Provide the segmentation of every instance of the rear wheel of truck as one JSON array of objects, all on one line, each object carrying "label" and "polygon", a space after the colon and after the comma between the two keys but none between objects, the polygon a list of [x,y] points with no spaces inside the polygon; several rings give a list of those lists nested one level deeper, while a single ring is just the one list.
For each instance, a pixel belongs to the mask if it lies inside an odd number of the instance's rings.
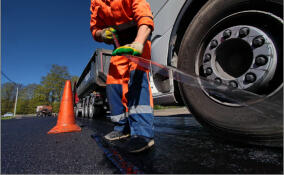
[{"label": "rear wheel of truck", "polygon": [[89,111],[88,107],[89,109],[88,105],[85,105],[84,108],[84,116],[85,118],[89,118]]},{"label": "rear wheel of truck", "polygon": [[102,116],[105,116],[103,115],[104,111],[104,110],[102,106],[90,105],[89,108],[89,114],[90,118],[98,118]]},{"label": "rear wheel of truck", "polygon": [[77,118],[81,117],[79,115],[79,109],[76,107],[74,108],[75,112],[75,117]]},{"label": "rear wheel of truck", "polygon": [[82,111],[82,118],[85,118],[86,117],[85,112],[85,104],[83,102],[81,113]]},{"label": "rear wheel of truck", "polygon": [[99,115],[102,115],[104,110],[103,107],[103,102],[102,102],[98,104],[98,101],[96,104],[96,100],[100,100],[95,98],[98,98],[95,96],[91,96],[89,103],[89,117],[92,118],[97,118],[101,116]]},{"label": "rear wheel of truck", "polygon": [[89,106],[89,97],[87,97],[84,99],[83,108],[83,116],[84,118],[88,118],[89,116],[89,108],[88,110]]},{"label": "rear wheel of truck", "polygon": [[88,113],[90,118],[93,119],[94,118],[95,108],[94,104],[95,100],[94,96],[92,95],[91,95],[88,106],[88,111],[89,109]]},{"label": "rear wheel of truck", "polygon": [[91,117],[89,115],[89,104],[90,106],[89,101],[88,99],[85,105],[84,109],[85,113],[84,111],[85,114],[86,119],[87,118]]},{"label": "rear wheel of truck", "polygon": [[94,114],[95,108],[93,104],[90,104],[89,107],[89,116],[92,120],[94,118]]},{"label": "rear wheel of truck", "polygon": [[[179,83],[180,92],[186,105],[199,122],[209,129],[218,136],[225,137],[234,140],[250,143],[271,146],[281,146],[283,133],[283,49],[283,19],[282,14],[283,8],[283,4],[282,0],[236,0],[232,1],[216,0],[209,0],[202,8],[194,18],[188,27],[185,33],[179,50],[178,59],[178,68],[183,71],[197,78],[190,84]],[[223,96],[213,91],[211,86],[213,83],[215,87],[223,85],[230,90],[231,94]],[[242,92],[241,94],[247,93],[247,96],[238,96],[235,91]]]}]

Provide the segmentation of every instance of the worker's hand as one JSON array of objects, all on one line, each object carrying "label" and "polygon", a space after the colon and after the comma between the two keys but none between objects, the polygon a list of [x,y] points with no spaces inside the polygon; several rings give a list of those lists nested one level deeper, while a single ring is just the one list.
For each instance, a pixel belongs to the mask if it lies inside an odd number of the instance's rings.
[{"label": "worker's hand", "polygon": [[123,55],[123,54],[127,55],[140,56],[142,54],[144,46],[143,44],[136,42],[132,42],[134,43],[129,44],[119,47],[113,51],[112,55],[114,56],[119,55]]},{"label": "worker's hand", "polygon": [[101,40],[106,43],[109,44],[113,44],[114,42],[113,34],[115,34],[117,38],[116,31],[114,28],[110,27],[107,28],[103,29],[101,33]]}]

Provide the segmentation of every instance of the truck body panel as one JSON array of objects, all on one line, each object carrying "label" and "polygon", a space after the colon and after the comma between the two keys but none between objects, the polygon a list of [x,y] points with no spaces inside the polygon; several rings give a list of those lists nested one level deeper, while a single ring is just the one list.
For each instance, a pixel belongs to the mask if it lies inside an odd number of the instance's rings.
[{"label": "truck body panel", "polygon": [[[155,28],[152,34],[151,40],[152,42],[152,50],[151,52],[152,56],[152,60],[160,64],[167,65],[168,47],[171,34],[173,26],[176,20],[176,18],[179,13],[185,2],[185,0],[178,0],[180,1],[173,0],[169,0],[164,4],[163,3],[164,1],[151,0],[147,0],[150,4],[151,5],[151,9],[155,9],[159,7],[162,8],[158,10],[160,11],[155,11],[154,18]],[[161,2],[159,3],[164,5],[162,6],[159,6],[157,2]],[[170,11],[172,13],[167,13]]]},{"label": "truck body panel", "polygon": [[88,95],[88,94],[105,86],[106,77],[108,72],[109,65],[111,56],[111,51],[109,50],[102,49],[98,49],[94,54],[88,63],[79,79],[77,83],[77,94],[79,98],[83,98],[83,97]]}]

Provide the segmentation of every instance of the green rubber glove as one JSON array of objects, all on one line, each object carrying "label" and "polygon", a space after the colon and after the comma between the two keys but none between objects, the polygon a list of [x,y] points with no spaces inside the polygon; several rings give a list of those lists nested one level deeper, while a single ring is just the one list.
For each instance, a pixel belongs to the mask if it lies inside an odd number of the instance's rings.
[{"label": "green rubber glove", "polygon": [[136,42],[132,42],[134,43],[129,44],[119,47],[113,51],[112,55],[114,56],[119,55],[123,55],[123,54],[127,55],[140,56],[142,54],[144,46],[143,44]]},{"label": "green rubber glove", "polygon": [[102,41],[108,44],[113,44],[113,39],[114,41],[113,37],[113,33],[114,34],[116,35],[116,38],[118,38],[116,33],[116,30],[114,28],[110,27],[103,29],[101,35],[101,37]]}]

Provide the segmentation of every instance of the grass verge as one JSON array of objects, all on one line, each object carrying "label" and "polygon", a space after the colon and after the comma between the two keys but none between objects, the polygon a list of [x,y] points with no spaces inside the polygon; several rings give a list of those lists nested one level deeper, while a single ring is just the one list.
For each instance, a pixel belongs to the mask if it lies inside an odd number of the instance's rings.
[{"label": "grass verge", "polygon": [[158,105],[154,105],[154,110],[159,110],[166,109],[175,108],[179,108],[182,106],[166,106]]},{"label": "grass verge", "polygon": [[16,117],[1,117],[1,120],[5,120],[14,119]]}]

